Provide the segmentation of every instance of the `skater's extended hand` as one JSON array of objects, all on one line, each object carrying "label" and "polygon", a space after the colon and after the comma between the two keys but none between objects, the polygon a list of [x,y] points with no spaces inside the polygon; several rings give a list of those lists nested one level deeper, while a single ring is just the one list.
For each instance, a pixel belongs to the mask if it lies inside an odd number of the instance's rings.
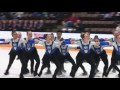
[{"label": "skater's extended hand", "polygon": [[112,42],[108,41],[109,45],[112,45]]},{"label": "skater's extended hand", "polygon": [[74,39],[70,39],[71,44],[74,44],[75,39],[74,41]]}]

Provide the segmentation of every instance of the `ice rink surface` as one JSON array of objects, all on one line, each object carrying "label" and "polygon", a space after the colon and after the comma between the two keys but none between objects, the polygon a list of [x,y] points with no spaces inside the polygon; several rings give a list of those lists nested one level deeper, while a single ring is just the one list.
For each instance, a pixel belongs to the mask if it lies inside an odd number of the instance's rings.
[{"label": "ice rink surface", "polygon": [[[8,54],[10,50],[10,48],[1,48],[0,51],[0,78],[19,78],[19,74],[21,69],[21,64],[19,60],[16,60],[14,61],[12,66],[9,72],[10,72],[9,75],[5,76],[4,73],[7,67],[9,60],[9,56]],[[87,63],[83,63],[83,66],[84,64],[86,71],[87,69],[88,75],[86,76],[82,76],[81,74],[83,73],[81,69],[82,68],[79,68],[76,74],[75,78],[88,78],[89,73],[90,71],[90,65]],[[70,70],[71,72],[71,67],[72,67],[71,63],[68,62],[64,64],[65,69],[67,72],[62,75],[56,77],[59,78],[72,78],[69,76]],[[51,64],[51,68],[52,74],[48,75],[45,75],[46,70],[47,71],[47,67],[46,69],[45,68],[41,77],[35,77],[38,78],[52,78],[52,75],[56,67],[52,62]],[[100,72],[94,77],[96,78],[102,78],[102,74],[104,65],[102,61],[101,61],[99,66],[98,68]],[[45,50],[44,49],[38,49],[38,52],[39,54],[41,60],[43,56],[45,52]],[[110,72],[110,73],[108,77],[109,78],[118,78],[117,76],[118,72],[114,73]],[[72,51],[70,51],[70,53],[74,60],[75,60],[75,58],[78,52]],[[34,75],[28,74],[23,76],[25,76],[25,78],[36,78],[32,76]],[[109,62],[109,66],[111,62],[110,61],[111,55],[108,55]],[[40,64],[40,66],[38,71],[40,71],[42,65],[42,61]],[[30,61],[28,64],[28,68],[30,69]]]}]

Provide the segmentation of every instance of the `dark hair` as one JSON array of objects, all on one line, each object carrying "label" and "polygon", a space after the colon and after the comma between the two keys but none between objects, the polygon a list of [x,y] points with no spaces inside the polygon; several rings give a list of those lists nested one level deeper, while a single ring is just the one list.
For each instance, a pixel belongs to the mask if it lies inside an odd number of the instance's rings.
[{"label": "dark hair", "polygon": [[82,35],[81,33],[81,38],[83,39],[85,34],[84,32]]},{"label": "dark hair", "polygon": [[14,33],[18,33],[16,31],[12,31],[12,37]]},{"label": "dark hair", "polygon": [[98,35],[95,35],[94,37],[94,41],[96,39],[100,40],[99,39]]},{"label": "dark hair", "polygon": [[81,32],[81,34],[84,33],[88,33],[90,36],[90,32],[88,31],[85,31]]},{"label": "dark hair", "polygon": [[95,35],[94,38],[99,38],[98,35]]},{"label": "dark hair", "polygon": [[84,32],[87,33],[90,35],[90,32],[88,31]]},{"label": "dark hair", "polygon": [[[82,35],[81,33],[81,37],[83,40],[85,33],[86,35],[86,33],[85,31]],[[90,33],[88,32],[87,33],[89,33],[90,36]]]},{"label": "dark hair", "polygon": [[51,35],[54,35],[52,32]]},{"label": "dark hair", "polygon": [[59,33],[59,32],[62,33],[62,32],[63,31],[59,30],[56,32]]},{"label": "dark hair", "polygon": [[49,34],[45,34],[44,37],[46,39],[48,35]]},{"label": "dark hair", "polygon": [[28,32],[33,32],[31,31],[27,31],[27,36],[28,34]]}]

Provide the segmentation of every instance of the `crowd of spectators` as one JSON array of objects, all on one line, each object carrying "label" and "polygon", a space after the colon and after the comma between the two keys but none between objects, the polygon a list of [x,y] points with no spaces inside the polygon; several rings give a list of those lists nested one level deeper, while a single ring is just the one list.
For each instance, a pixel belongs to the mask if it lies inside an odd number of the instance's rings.
[{"label": "crowd of spectators", "polygon": [[[48,31],[51,31],[52,28],[50,28],[48,26],[52,27],[54,25],[52,24],[44,22],[47,20],[54,20],[52,21],[48,21],[50,22],[54,22],[58,24],[56,25],[55,26],[59,25],[57,26],[60,26],[61,24],[62,28],[61,29],[65,32],[80,32],[84,31],[86,27],[85,26],[82,22],[83,22],[76,14],[76,12],[0,12],[0,30],[5,30],[9,31],[13,30],[24,31],[28,30],[41,31],[47,31],[47,28],[49,28],[49,30]],[[85,13],[91,14],[95,14],[95,13],[103,17],[103,19],[115,18],[113,19],[116,21],[120,21],[119,18],[120,20],[120,12],[87,12]],[[120,25],[118,25],[117,30],[120,26]],[[57,21],[54,21],[55,20]]]},{"label": "crowd of spectators", "polygon": [[[22,31],[27,30],[42,31],[47,31],[47,28],[49,28],[48,26],[52,27],[53,24],[50,23],[54,23],[56,22],[56,23],[60,21],[60,23],[62,19],[67,17],[72,13],[70,12],[0,12],[0,30],[8,30],[6,31],[13,30],[20,30]],[[53,21],[50,21],[51,20],[53,20]],[[58,21],[54,21],[55,20],[56,20]],[[47,20],[48,20],[49,20],[48,22]]]},{"label": "crowd of spectators", "polygon": [[36,20],[40,19],[44,20],[49,19],[57,19],[58,20],[63,18],[69,16],[69,14],[72,12],[0,12],[0,20],[4,20],[15,19],[20,19],[25,20],[23,19],[32,20]]},{"label": "crowd of spectators", "polygon": [[83,25],[81,20],[77,17],[75,13],[72,13],[71,16],[70,16],[66,18],[62,21],[62,24],[64,28],[62,30],[65,32],[80,32],[84,31],[85,28],[84,25]]}]

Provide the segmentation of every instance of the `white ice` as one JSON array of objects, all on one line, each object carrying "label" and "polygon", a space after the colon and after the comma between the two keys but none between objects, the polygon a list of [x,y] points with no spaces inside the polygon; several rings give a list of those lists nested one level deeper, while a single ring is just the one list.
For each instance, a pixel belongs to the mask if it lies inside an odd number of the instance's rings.
[{"label": "white ice", "polygon": [[[3,48],[3,50],[1,47],[0,52],[0,78],[19,78],[20,68],[21,70],[21,64],[19,60],[16,60],[14,61],[12,66],[9,72],[10,72],[9,75],[5,76],[4,73],[7,67],[9,60],[9,56],[8,54],[10,50],[10,48],[8,49]],[[84,64],[86,71],[87,69],[88,75],[86,76],[82,76],[81,74],[83,73],[81,69],[82,68],[79,68],[76,74],[75,78],[88,78],[89,73],[90,71],[90,65],[87,63],[83,63],[83,66]],[[69,63],[65,63],[64,65],[65,69],[67,72],[60,76],[57,76],[57,78],[71,78],[69,75],[70,71],[72,66],[71,63],[67,62]],[[48,75],[45,75],[45,73],[47,69],[48,68],[44,69],[43,73],[41,77],[36,77],[39,78],[52,78],[52,75],[56,67],[52,62],[51,64],[51,68],[52,74]],[[100,72],[94,77],[96,78],[102,78],[102,74],[104,65],[102,61],[101,61],[99,66],[98,68]],[[117,76],[118,72],[114,73],[110,72],[109,76],[107,77],[110,78],[117,78]],[[41,60],[43,56],[45,51],[42,49],[38,49],[38,52],[39,54]],[[76,52],[70,51],[70,53],[74,60],[75,60],[75,58],[78,52]],[[25,78],[36,78],[32,76],[34,75],[28,74],[23,76],[25,76]],[[108,55],[109,62],[109,66],[111,62],[110,61],[111,55]],[[42,61],[40,64],[40,66],[38,72],[40,71],[42,65]],[[30,70],[30,63],[29,61],[28,67]]]}]

